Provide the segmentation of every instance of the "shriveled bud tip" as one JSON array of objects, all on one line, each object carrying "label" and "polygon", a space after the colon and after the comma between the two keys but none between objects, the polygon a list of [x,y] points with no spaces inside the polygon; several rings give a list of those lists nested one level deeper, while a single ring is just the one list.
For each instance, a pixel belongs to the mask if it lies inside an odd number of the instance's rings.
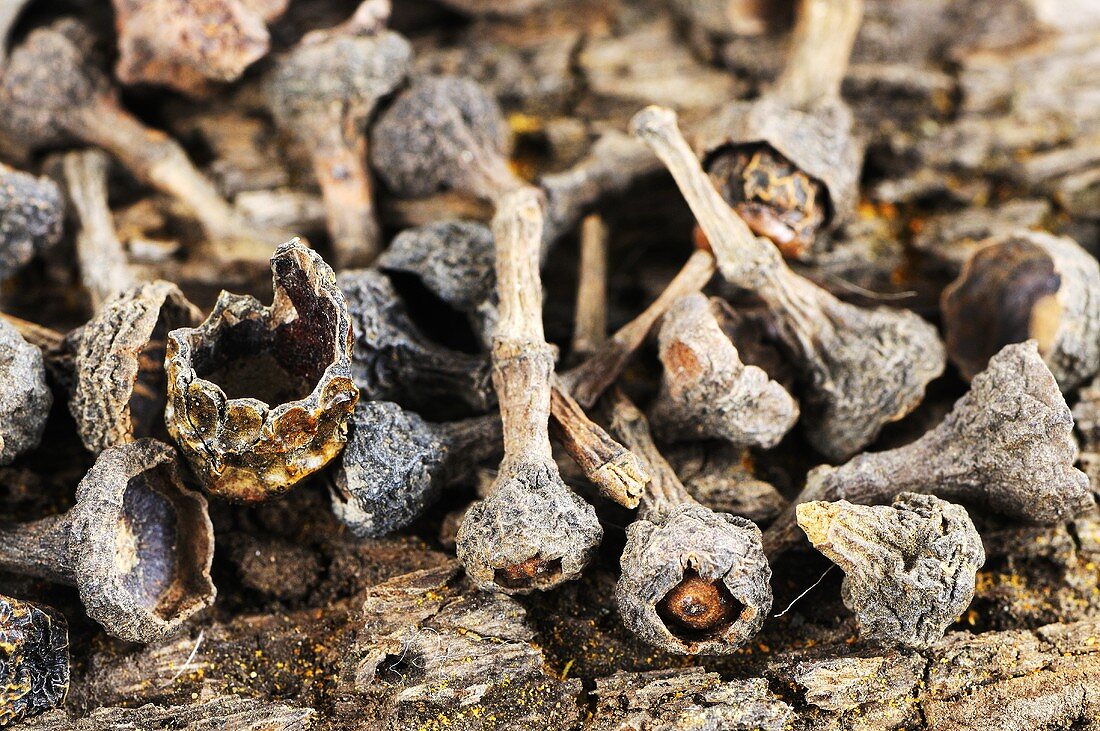
[{"label": "shriveled bud tip", "polygon": [[677,126],[678,120],[677,114],[671,109],[655,105],[646,107],[634,115],[629,126],[631,134],[640,138],[657,135]]},{"label": "shriveled bud tip", "polygon": [[809,539],[815,546],[826,542],[829,530],[840,509],[837,503],[821,501],[802,503],[796,507],[796,516],[797,522]]}]

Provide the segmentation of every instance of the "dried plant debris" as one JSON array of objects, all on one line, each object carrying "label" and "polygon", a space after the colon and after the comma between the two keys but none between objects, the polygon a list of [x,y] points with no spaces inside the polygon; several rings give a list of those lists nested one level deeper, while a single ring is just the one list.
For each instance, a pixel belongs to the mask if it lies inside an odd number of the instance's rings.
[{"label": "dried plant debris", "polygon": [[178,328],[196,326],[202,319],[200,311],[190,303],[174,283],[156,281],[137,285],[112,299],[73,337],[75,377],[69,407],[85,447],[96,455],[104,449],[141,438],[167,436],[163,416],[167,400],[167,384],[165,372],[166,341],[169,332]]},{"label": "dried plant debris", "polygon": [[98,708],[88,715],[77,719],[63,711],[55,711],[21,727],[31,731],[116,731],[120,729],[141,729],[145,731],[174,731],[181,728],[190,731],[218,731],[231,729],[235,731],[306,731],[314,727],[316,713],[313,709],[293,707],[282,703],[264,701],[232,695],[221,695],[186,704],[166,707],[147,705],[136,708],[110,707]]},{"label": "dried plant debris", "polygon": [[0,383],[4,384],[0,392],[0,465],[9,464],[19,455],[37,447],[41,440],[53,401],[52,394],[46,382],[46,371],[42,353],[38,348],[24,340],[16,328],[5,319],[0,319]]},{"label": "dried plant debris", "polygon": [[348,420],[359,396],[351,371],[352,330],[347,307],[331,268],[315,253],[296,240],[281,245],[272,256],[274,302],[268,308],[252,297],[223,292],[207,320],[198,327],[169,331],[166,364],[168,384],[167,427],[209,493],[237,501],[256,502],[284,492],[335,457],[346,442]]},{"label": "dried plant debris", "polygon": [[973,599],[976,571],[986,562],[981,539],[965,509],[931,495],[901,493],[890,506],[854,505],[846,501],[802,503],[797,509],[798,523],[814,547],[839,565],[846,572],[842,590],[845,605],[855,613],[862,637],[887,646],[926,648],[942,637],[947,627],[963,613]]},{"label": "dried plant debris", "polygon": [[209,606],[217,594],[209,576],[213,553],[213,530],[202,495],[188,490],[180,481],[174,449],[156,440],[144,439],[104,450],[77,488],[76,504],[68,513],[25,525],[0,530],[0,568],[77,587],[88,615],[113,636],[133,642],[152,642],[178,631],[191,616]]},{"label": "dried plant debris", "polygon": [[[987,369],[974,378],[970,388],[940,425],[906,446],[883,452],[862,454],[840,467],[821,466],[812,471],[795,504],[815,500],[845,500],[860,504],[884,503],[900,491],[924,493],[982,508],[1020,521],[1057,524],[1085,512],[1094,505],[1086,475],[1074,467],[1079,452],[1072,433],[1074,419],[1052,375],[1040,357],[1035,341],[1006,346],[990,360]],[[792,508],[770,528],[764,538],[770,554],[797,542]]]},{"label": "dried plant debris", "polygon": [[1100,263],[1072,239],[1035,231],[1019,230],[986,242],[970,256],[956,280],[943,292],[941,302],[949,357],[967,379],[984,369],[990,357],[1007,344],[1034,338],[1041,354],[1064,392],[1074,389],[1100,369]]},{"label": "dried plant debris", "polygon": [[730,284],[752,291],[766,303],[781,339],[801,367],[806,394],[802,401],[805,428],[812,445],[832,461],[847,458],[874,440],[885,424],[902,418],[922,401],[926,384],[942,373],[946,355],[934,327],[912,312],[887,308],[865,309],[846,304],[788,269],[775,249],[756,237],[718,194],[678,130],[675,112],[652,106],[638,113],[631,123],[636,134],[650,145],[671,171],[716,255],[719,270]]},{"label": "dried plant debris", "polygon": [[788,502],[772,484],[759,478],[754,472],[752,456],[747,449],[739,449],[720,442],[689,442],[667,449],[665,455],[688,492],[697,501],[714,511],[743,517],[759,524],[773,520],[787,507]]},{"label": "dried plant debris", "polygon": [[730,654],[750,640],[760,629],[771,607],[771,570],[762,550],[760,529],[744,518],[714,512],[693,501],[653,443],[644,416],[619,392],[612,397],[611,430],[642,459],[653,476],[643,498],[638,519],[627,528],[627,542],[620,560],[622,571],[616,590],[620,613],[626,626],[649,644],[676,654]]},{"label": "dried plant debris", "polygon": [[429,76],[417,79],[395,99],[374,125],[370,145],[373,166],[392,193],[400,197],[417,198],[448,191],[455,191],[493,202],[524,184],[509,167],[510,133],[497,102],[472,79],[444,76]]},{"label": "dried plant debris", "polygon": [[265,87],[268,103],[277,123],[301,141],[309,150],[315,175],[322,192],[333,253],[338,267],[363,266],[372,262],[382,248],[381,234],[373,203],[370,176],[367,166],[367,121],[380,99],[396,89],[409,73],[413,49],[404,37],[391,31],[366,32],[354,25],[312,34],[277,64]]},{"label": "dried plant debris", "polygon": [[491,381],[491,365],[488,357],[459,352],[433,342],[424,335],[412,320],[398,293],[385,275],[372,269],[342,272],[337,280],[347,302],[355,333],[352,366],[354,380],[366,400],[392,400],[414,409],[438,407],[440,401],[461,403],[477,411],[486,411],[496,400]]},{"label": "dried plant debris", "polygon": [[542,213],[537,191],[526,187],[504,197],[493,220],[496,272],[500,317],[493,344],[493,380],[499,399],[504,432],[504,457],[490,495],[468,511],[457,535],[457,553],[471,578],[482,588],[517,593],[544,590],[577,577],[592,557],[603,533],[592,508],[564,486],[551,452],[548,432],[554,359],[552,348],[546,343],[541,320],[541,288],[538,259],[542,230]]},{"label": "dried plant debris", "polygon": [[113,0],[119,52],[114,74],[123,84],[159,84],[196,96],[210,90],[211,82],[231,82],[239,78],[248,66],[267,54],[269,47],[269,36],[265,23],[281,14],[289,0],[277,0],[267,4],[241,0]]},{"label": "dried plant debris", "polygon": [[67,623],[62,615],[50,608],[0,595],[0,728],[36,716],[59,706],[63,703],[68,692],[70,679]]},{"label": "dried plant debris", "polygon": [[793,426],[799,417],[798,405],[785,389],[760,368],[743,364],[734,345],[721,329],[705,296],[696,292],[681,298],[666,313],[659,333],[660,357],[664,369],[660,392],[650,412],[658,436],[665,440],[722,439],[736,446],[774,447]]},{"label": "dried plant debris", "polygon": [[366,538],[380,537],[407,526],[438,500],[444,489],[455,483],[471,480],[474,467],[483,460],[499,455],[502,449],[500,419],[494,415],[443,423],[431,423],[389,401],[360,401],[353,414],[349,438],[334,478],[332,501],[334,513],[355,535]]},{"label": "dried plant debris", "polygon": [[64,206],[60,190],[56,184],[47,178],[34,176],[11,168],[0,163],[0,281],[8,278],[27,264],[38,254],[50,247],[60,239],[63,228]]}]

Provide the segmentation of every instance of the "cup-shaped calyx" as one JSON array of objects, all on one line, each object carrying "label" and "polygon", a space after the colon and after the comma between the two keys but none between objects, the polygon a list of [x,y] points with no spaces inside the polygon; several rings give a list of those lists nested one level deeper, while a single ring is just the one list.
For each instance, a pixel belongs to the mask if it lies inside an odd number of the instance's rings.
[{"label": "cup-shaped calyx", "polygon": [[373,126],[371,141],[372,164],[392,192],[399,197],[415,198],[448,191],[458,192],[495,202],[503,195],[525,185],[509,168],[510,133],[496,100],[473,80],[460,77],[431,76],[420,78],[398,96]]},{"label": "cup-shaped calyx", "polygon": [[0,280],[6,279],[25,265],[37,254],[60,240],[63,228],[64,208],[62,196],[57,184],[47,178],[40,178],[8,167],[0,163]]},{"label": "cup-shaped calyx", "polygon": [[858,197],[858,183],[863,157],[863,144],[855,136],[853,116],[838,94],[862,15],[862,0],[803,0],[786,69],[775,86],[755,102],[735,102],[722,109],[708,124],[699,139],[704,166],[727,203],[734,207],[756,234],[772,240],[788,258],[806,259],[821,251],[824,243],[819,235],[852,216]]},{"label": "cup-shaped calyx", "polygon": [[287,490],[336,456],[346,441],[348,420],[359,395],[351,376],[352,333],[348,310],[333,273],[320,256],[295,240],[279,246],[272,257],[274,300],[267,308],[254,298],[222,292],[210,316],[199,327],[177,329],[168,334],[167,359],[168,401],[164,416],[169,430],[209,493],[238,501],[260,501]]},{"label": "cup-shaped calyx", "polygon": [[67,623],[62,615],[49,607],[41,606],[0,595],[0,728],[45,712],[61,705],[67,695],[70,680]]},{"label": "cup-shaped calyx", "polygon": [[542,227],[542,214],[538,192],[526,187],[502,198],[493,221],[499,316],[492,352],[494,386],[498,395],[503,426],[504,457],[489,496],[469,509],[457,534],[457,552],[470,577],[483,589],[519,593],[543,590],[577,577],[591,559],[603,535],[593,509],[565,486],[553,459],[548,434],[554,355],[543,333],[541,306],[542,290],[538,264]]},{"label": "cup-shaped calyx", "polygon": [[69,406],[84,445],[90,452],[97,453],[106,448],[145,437],[165,436],[163,415],[167,400],[165,353],[168,332],[181,327],[193,327],[203,320],[201,312],[189,302],[176,285],[164,280],[134,285],[107,302],[86,325],[73,335],[75,381],[72,388]]},{"label": "cup-shaped calyx", "polygon": [[37,446],[40,442],[53,401],[52,393],[46,382],[46,371],[42,353],[38,348],[24,340],[15,327],[5,320],[0,320],[0,465],[11,463],[17,456]]},{"label": "cup-shaped calyx", "polygon": [[354,26],[346,32],[334,31],[310,36],[309,42],[303,42],[280,61],[264,87],[269,105],[277,123],[304,143],[311,156],[315,175],[322,191],[328,228],[337,265],[341,267],[369,265],[381,249],[381,235],[373,204],[367,161],[367,121],[378,101],[402,83],[410,69],[412,50],[406,39],[393,31],[353,34]]},{"label": "cup-shaped calyx", "polygon": [[501,430],[499,418],[495,415],[444,423],[431,423],[390,401],[359,401],[352,418],[350,434],[335,475],[332,502],[335,514],[359,537],[376,538],[406,527],[434,503],[448,486],[471,476],[473,468],[481,461],[501,452]]},{"label": "cup-shaped calyx", "polygon": [[941,301],[948,355],[967,379],[984,369],[990,357],[1007,344],[1032,339],[1064,392],[1070,391],[1100,370],[1100,263],[1072,239],[1035,231],[1022,230],[990,240],[970,255],[957,279],[944,290]]},{"label": "cup-shaped calyx", "polygon": [[721,439],[737,446],[773,447],[799,419],[798,405],[782,386],[774,381],[760,368],[742,363],[736,348],[722,330],[711,309],[711,304],[703,294],[697,293],[681,297],[666,313],[659,334],[660,359],[664,367],[661,389],[650,414],[658,435],[668,440]]},{"label": "cup-shaped calyx", "polygon": [[[1074,467],[1079,452],[1073,437],[1073,418],[1054,378],[1039,355],[1035,341],[1005,346],[972,381],[971,387],[940,425],[909,445],[883,452],[863,454],[838,467],[820,466],[809,473],[806,486],[795,502],[843,500],[861,504],[887,503],[898,492],[924,493],[982,508],[1018,520],[1035,523],[1061,523],[1090,509],[1094,504],[1086,475]],[[769,553],[782,550],[798,539],[790,509],[764,534]]]},{"label": "cup-shaped calyx", "polygon": [[213,531],[204,497],[184,487],[178,475],[175,449],[155,440],[145,439],[104,450],[77,487],[75,506],[68,513],[21,526],[0,529],[0,568],[76,586],[89,616],[114,637],[135,642],[152,642],[176,632],[189,617],[213,603],[216,592],[209,575],[213,552]]},{"label": "cup-shaped calyx", "polygon": [[816,549],[840,566],[845,574],[841,591],[845,605],[856,614],[861,636],[887,646],[898,646],[920,649],[934,644],[969,605],[975,591],[975,575],[986,559],[981,538],[964,508],[931,495],[904,493],[897,496],[891,506],[854,505],[846,501],[804,503],[797,507],[797,522]]},{"label": "cup-shaped calyx", "polygon": [[946,355],[934,327],[912,312],[883,307],[868,309],[848,305],[789,269],[770,242],[755,237],[742,219],[722,200],[678,129],[674,111],[652,106],[638,113],[632,121],[633,132],[651,146],[671,172],[711,246],[722,275],[732,284],[754,292],[766,305],[779,336],[801,370],[806,389],[802,403],[806,433],[813,446],[832,461],[848,458],[875,438],[885,424],[904,417],[922,401],[927,383],[942,373]]},{"label": "cup-shaped calyx", "polygon": [[713,511],[694,501],[654,445],[644,416],[622,394],[614,394],[611,421],[612,432],[640,456],[653,477],[643,495],[638,519],[628,527],[626,544],[621,559],[621,574],[617,587],[617,602],[625,625],[649,644],[677,654],[731,654],[760,630],[771,607],[770,567],[762,548],[760,530],[750,520]]},{"label": "cup-shaped calyx", "polygon": [[148,83],[167,86],[185,93],[198,94],[208,90],[212,82],[229,82],[237,80],[247,67],[265,55],[269,48],[269,36],[265,23],[281,14],[288,0],[255,4],[248,0],[193,0],[182,3],[177,0],[113,0],[118,36],[119,56],[114,75],[124,84]]},{"label": "cup-shaped calyx", "polygon": [[337,278],[353,322],[355,337],[351,369],[356,383],[367,400],[392,400],[415,409],[437,407],[440,400],[463,403],[478,411],[486,411],[496,399],[491,380],[491,364],[487,356],[464,353],[443,346],[429,339],[413,322],[403,302],[387,276],[373,268],[342,272]]}]

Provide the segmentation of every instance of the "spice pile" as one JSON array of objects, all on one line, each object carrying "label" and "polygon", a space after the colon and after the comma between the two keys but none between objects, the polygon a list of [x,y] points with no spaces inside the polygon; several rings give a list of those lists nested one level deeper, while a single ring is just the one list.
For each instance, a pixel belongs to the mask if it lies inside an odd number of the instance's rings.
[{"label": "spice pile", "polygon": [[0,727],[41,730],[176,729],[1088,729],[1100,716],[1100,415],[1100,11],[1085,3],[1026,0],[402,0],[9,1],[0,10]]}]

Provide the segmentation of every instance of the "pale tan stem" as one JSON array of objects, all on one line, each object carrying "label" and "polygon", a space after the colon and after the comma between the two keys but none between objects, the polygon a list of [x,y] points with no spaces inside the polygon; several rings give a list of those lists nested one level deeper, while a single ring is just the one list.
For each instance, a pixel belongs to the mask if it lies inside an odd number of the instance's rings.
[{"label": "pale tan stem", "polygon": [[575,359],[591,355],[600,344],[606,341],[607,316],[606,305],[607,253],[608,229],[600,217],[594,214],[586,217],[582,223],[580,245],[580,260],[572,352]]},{"label": "pale tan stem", "polygon": [[838,97],[854,43],[861,23],[863,12],[863,0],[802,0],[794,30],[792,44],[784,70],[769,93],[792,107],[806,108],[827,97]]}]

